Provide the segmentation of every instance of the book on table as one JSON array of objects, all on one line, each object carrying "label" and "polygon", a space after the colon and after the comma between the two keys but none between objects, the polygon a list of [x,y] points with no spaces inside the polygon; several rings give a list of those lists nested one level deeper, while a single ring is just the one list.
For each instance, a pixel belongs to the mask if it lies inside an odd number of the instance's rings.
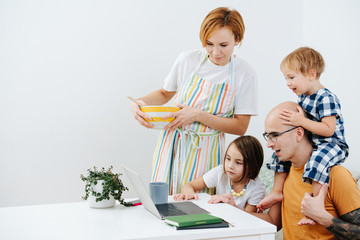
[{"label": "book on table", "polygon": [[206,224],[190,226],[180,227],[176,227],[177,230],[185,230],[198,229],[215,228],[228,228],[229,226],[229,225],[226,221],[222,220],[222,222],[218,223]]},{"label": "book on table", "polygon": [[190,215],[185,215],[179,216],[165,217],[165,222],[170,225],[178,227],[182,227],[200,225],[218,223],[222,222],[222,219],[218,217],[208,214],[194,214]]}]

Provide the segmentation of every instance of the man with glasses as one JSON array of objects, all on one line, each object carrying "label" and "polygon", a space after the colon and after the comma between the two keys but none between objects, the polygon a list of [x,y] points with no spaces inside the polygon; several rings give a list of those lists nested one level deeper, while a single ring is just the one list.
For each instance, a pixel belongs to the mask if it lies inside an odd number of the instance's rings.
[{"label": "man with glasses", "polygon": [[295,127],[294,127],[280,133],[273,132],[269,133],[263,133],[263,136],[265,140],[266,141],[271,140],[269,141],[275,142],[277,139],[277,137],[282,135],[283,134],[293,130],[299,127],[297,126]]},{"label": "man with glasses", "polygon": [[[271,207],[268,213],[257,213],[255,215],[274,224],[279,227],[283,226],[284,239],[360,239],[360,192],[356,182],[348,170],[343,167],[338,165],[331,168],[329,186],[326,184],[322,187],[318,196],[314,197],[307,193],[312,191],[312,185],[302,182],[302,175],[305,165],[313,151],[313,147],[307,137],[305,130],[301,127],[292,127],[283,124],[279,117],[281,110],[286,109],[296,111],[297,104],[293,102],[285,102],[275,107],[267,116],[265,122],[265,131],[264,136],[267,142],[267,147],[272,149],[280,161],[291,162],[291,166],[289,174],[287,175],[283,189],[283,201]],[[298,225],[299,220],[304,216],[304,215],[316,221],[315,225]]]}]

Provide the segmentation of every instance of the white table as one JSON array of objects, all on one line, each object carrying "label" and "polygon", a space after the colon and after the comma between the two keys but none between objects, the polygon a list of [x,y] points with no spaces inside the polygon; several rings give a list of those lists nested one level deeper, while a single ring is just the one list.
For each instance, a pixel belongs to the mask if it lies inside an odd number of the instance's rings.
[{"label": "white table", "polygon": [[[87,240],[94,239],[98,240],[127,239],[154,239],[158,240],[163,239],[223,239],[259,239],[264,240],[275,239],[276,227],[247,213],[227,204],[210,204],[206,201],[211,197],[206,194],[200,194],[200,200],[191,200],[207,210],[213,215],[221,217],[232,224],[235,227],[207,229],[185,230],[178,230],[166,224],[145,209],[142,205],[133,207],[125,207],[117,203],[114,208],[102,209],[91,209],[86,202],[55,204],[0,208],[0,240],[21,240],[34,239],[39,240],[43,239],[50,240],[65,239]],[[172,197],[169,197],[169,201],[172,201]]]}]

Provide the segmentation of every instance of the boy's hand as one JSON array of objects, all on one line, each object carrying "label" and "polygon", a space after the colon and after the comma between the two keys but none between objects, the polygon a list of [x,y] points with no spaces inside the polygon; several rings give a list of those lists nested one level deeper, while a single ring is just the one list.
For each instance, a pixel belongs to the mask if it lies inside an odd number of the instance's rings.
[{"label": "boy's hand", "polygon": [[303,119],[305,119],[304,112],[302,108],[298,106],[297,108],[298,112],[290,111],[292,110],[283,109],[283,110],[280,114],[280,119],[286,121],[281,123],[285,125],[298,126],[302,126]]}]

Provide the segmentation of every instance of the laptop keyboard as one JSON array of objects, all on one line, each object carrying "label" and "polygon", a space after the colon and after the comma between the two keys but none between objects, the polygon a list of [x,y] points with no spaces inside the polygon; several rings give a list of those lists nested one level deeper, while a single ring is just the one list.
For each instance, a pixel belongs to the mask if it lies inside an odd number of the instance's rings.
[{"label": "laptop keyboard", "polygon": [[187,215],[187,213],[178,208],[172,204],[157,204],[155,205],[158,210],[162,216],[174,216],[183,215]]}]

